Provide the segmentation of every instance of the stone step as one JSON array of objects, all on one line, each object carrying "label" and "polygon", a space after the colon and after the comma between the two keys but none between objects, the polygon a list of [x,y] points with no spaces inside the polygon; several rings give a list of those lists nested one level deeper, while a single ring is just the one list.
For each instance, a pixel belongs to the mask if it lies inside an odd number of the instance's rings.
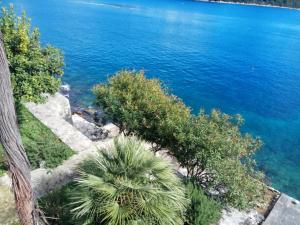
[{"label": "stone step", "polygon": [[299,201],[286,195],[287,194],[281,194],[280,198],[277,201],[275,205],[269,214],[263,225],[299,225],[300,223],[300,205]]},{"label": "stone step", "polygon": [[54,95],[56,96],[49,96],[47,102],[43,104],[27,103],[25,105],[28,110],[38,119],[46,126],[51,129],[52,132],[62,141],[76,152],[84,151],[87,149],[91,149],[96,148],[92,141],[72,125],[71,116],[70,106],[66,98],[59,94]]}]

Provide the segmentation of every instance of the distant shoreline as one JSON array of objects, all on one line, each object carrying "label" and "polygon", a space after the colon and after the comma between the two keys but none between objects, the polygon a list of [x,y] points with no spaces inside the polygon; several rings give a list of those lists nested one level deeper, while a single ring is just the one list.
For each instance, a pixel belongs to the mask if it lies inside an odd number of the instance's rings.
[{"label": "distant shoreline", "polygon": [[248,6],[254,6],[263,7],[278,8],[289,9],[294,10],[298,10],[299,12],[300,8],[296,8],[281,6],[271,5],[263,4],[247,3],[238,2],[224,1],[220,0],[222,1],[218,1],[202,0],[193,0],[196,2],[214,3],[225,4],[243,5]]}]

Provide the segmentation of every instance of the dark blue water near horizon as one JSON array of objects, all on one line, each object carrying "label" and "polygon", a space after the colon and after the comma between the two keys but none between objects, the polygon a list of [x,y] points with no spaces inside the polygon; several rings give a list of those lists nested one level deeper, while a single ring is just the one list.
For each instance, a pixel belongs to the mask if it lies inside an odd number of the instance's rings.
[{"label": "dark blue water near horizon", "polygon": [[265,144],[256,156],[259,167],[265,171],[273,186],[283,192],[300,199],[300,11],[276,8],[193,2],[188,0],[46,0],[3,0],[2,6],[12,2],[18,12],[25,10],[35,26],[40,28],[43,42],[55,45],[63,50],[66,63],[64,81],[72,86],[71,99],[75,105],[90,105],[94,96],[89,91],[94,84],[105,81],[107,76],[121,69],[145,69],[147,77],[158,77],[196,113],[201,108],[208,110],[218,108],[227,113],[241,113],[246,121],[244,130],[262,138]]}]

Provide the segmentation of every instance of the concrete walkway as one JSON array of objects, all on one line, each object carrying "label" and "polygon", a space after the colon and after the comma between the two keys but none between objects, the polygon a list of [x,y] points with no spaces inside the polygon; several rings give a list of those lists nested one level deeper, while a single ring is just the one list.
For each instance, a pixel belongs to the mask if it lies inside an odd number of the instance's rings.
[{"label": "concrete walkway", "polygon": [[[72,125],[72,116],[68,99],[58,93],[53,96],[49,96],[47,102],[43,104],[39,104],[29,103],[25,104],[26,108],[38,119],[54,133],[61,140],[77,153],[63,162],[63,164],[53,169],[48,169],[40,168],[32,171],[31,174],[33,188],[38,198],[48,193],[56,188],[64,185],[71,181],[76,175],[76,168],[85,159],[96,154],[99,149],[107,148],[112,142],[113,135],[102,141],[93,142]],[[9,224],[17,220],[14,208],[13,196],[9,188],[11,185],[11,181],[7,175],[0,177],[0,196],[4,202],[1,202],[0,213],[0,225]],[[106,129],[116,129],[111,123]],[[113,133],[115,136],[116,132]]]},{"label": "concrete walkway", "polygon": [[58,93],[53,96],[49,96],[46,103],[43,104],[27,103],[25,105],[30,112],[46,126],[51,129],[52,132],[67,145],[76,152],[85,151],[91,149],[95,149],[95,146],[92,141],[79,131],[72,125],[72,118],[70,106],[68,99]]},{"label": "concrete walkway", "polygon": [[72,118],[69,100],[65,97],[58,93],[53,96],[49,96],[46,103],[42,104],[28,103],[25,104],[28,110],[53,132],[56,136],[77,153],[64,162],[63,164],[51,170],[47,169],[37,169],[32,172],[32,183],[37,196],[38,197],[42,196],[55,188],[66,184],[76,176],[76,168],[79,164],[81,162],[88,157],[97,153],[97,150],[105,148],[112,143],[112,137],[102,141],[94,142],[87,137],[72,125]]},{"label": "concrete walkway", "polygon": [[264,225],[300,225],[300,202],[284,194],[282,194],[276,203],[272,210],[263,224]]}]

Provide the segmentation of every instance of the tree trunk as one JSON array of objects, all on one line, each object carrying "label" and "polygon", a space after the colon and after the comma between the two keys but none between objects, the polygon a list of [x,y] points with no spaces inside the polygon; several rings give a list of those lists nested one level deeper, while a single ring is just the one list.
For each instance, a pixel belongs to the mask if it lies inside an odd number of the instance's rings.
[{"label": "tree trunk", "polygon": [[36,213],[34,201],[35,199],[31,184],[30,164],[23,147],[17,123],[13,97],[8,62],[6,57],[2,40],[0,40],[0,141],[4,148],[6,162],[9,170],[9,174],[12,180],[12,186],[15,198],[16,206],[21,225],[36,225],[37,223]]}]

